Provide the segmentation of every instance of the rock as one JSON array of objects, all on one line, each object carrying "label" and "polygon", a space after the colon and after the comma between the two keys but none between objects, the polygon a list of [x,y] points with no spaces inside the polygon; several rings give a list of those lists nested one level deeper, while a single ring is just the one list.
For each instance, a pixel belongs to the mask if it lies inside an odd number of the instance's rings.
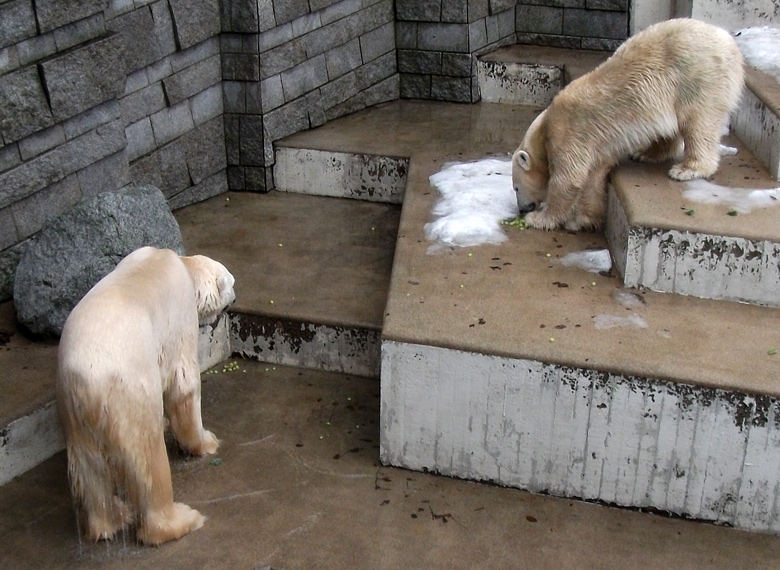
[{"label": "rock", "polygon": [[14,279],[14,303],[20,325],[35,337],[58,337],[71,310],[96,282],[112,270],[120,260],[139,247],[148,246],[172,249],[181,255],[184,251],[179,227],[161,191],[153,185],[130,187],[122,190],[100,194],[58,217],[39,232],[31,241],[22,254]]}]

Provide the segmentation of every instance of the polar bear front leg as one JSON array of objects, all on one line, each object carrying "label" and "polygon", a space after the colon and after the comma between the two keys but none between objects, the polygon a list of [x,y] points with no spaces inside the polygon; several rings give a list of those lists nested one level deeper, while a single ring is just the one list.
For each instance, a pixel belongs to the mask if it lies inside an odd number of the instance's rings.
[{"label": "polar bear front leg", "polygon": [[559,227],[568,217],[572,211],[581,189],[581,185],[574,183],[567,177],[554,174],[549,179],[547,196],[542,207],[526,215],[525,220],[527,225],[538,229],[553,230]]},{"label": "polar bear front leg", "polygon": [[198,366],[190,361],[183,363],[176,372],[171,386],[164,396],[165,408],[173,434],[182,448],[191,454],[201,456],[215,453],[220,443],[212,432],[205,430],[202,424],[201,407],[201,394],[200,375]]},{"label": "polar bear front leg", "polygon": [[684,181],[712,176],[717,170],[720,160],[720,144],[721,122],[719,117],[714,119],[711,117],[704,116],[691,118],[681,131],[684,142],[684,158],[682,163],[676,164],[669,170],[669,177],[675,180]]}]

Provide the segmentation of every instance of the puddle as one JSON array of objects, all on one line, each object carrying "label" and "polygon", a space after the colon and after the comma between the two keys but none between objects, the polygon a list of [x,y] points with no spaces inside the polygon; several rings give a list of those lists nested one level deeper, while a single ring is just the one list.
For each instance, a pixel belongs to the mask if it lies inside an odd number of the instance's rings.
[{"label": "puddle", "polygon": [[612,262],[610,254],[606,248],[601,250],[588,250],[577,252],[572,252],[562,257],[559,261],[560,264],[569,267],[574,267],[582,269],[592,273],[596,273],[609,272],[612,266]]},{"label": "puddle", "polygon": [[780,29],[766,26],[744,28],[736,33],[735,39],[747,63],[752,66],[773,76],[780,82]]},{"label": "puddle", "polygon": [[683,198],[692,202],[705,204],[724,205],[739,213],[748,213],[757,208],[776,206],[780,201],[780,188],[758,189],[736,188],[718,185],[703,179],[684,182],[685,189],[682,194]]},{"label": "puddle", "polygon": [[431,211],[436,220],[424,225],[426,239],[437,242],[428,249],[428,253],[435,253],[445,246],[469,247],[489,243],[498,244],[508,239],[501,228],[501,220],[514,218],[517,214],[516,200],[511,180],[511,161],[492,158],[462,163],[448,163],[437,173],[430,177],[430,183],[440,192],[440,198]]}]

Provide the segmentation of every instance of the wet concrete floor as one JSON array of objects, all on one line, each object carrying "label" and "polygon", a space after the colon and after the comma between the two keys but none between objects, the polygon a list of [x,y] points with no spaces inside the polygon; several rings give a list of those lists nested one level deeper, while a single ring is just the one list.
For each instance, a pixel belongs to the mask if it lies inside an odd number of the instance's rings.
[{"label": "wet concrete floor", "polygon": [[78,539],[67,483],[64,452],[0,488],[0,568],[148,568],[341,569],[397,569],[420,568],[506,569],[721,568],[777,568],[780,563],[780,538],[688,521],[525,493],[521,491],[385,467],[378,462],[378,428],[379,385],[377,380],[236,360],[239,370],[225,371],[223,365],[203,375],[204,422],[223,442],[215,457],[191,458],[173,454],[172,462],[175,497],[209,516],[204,527],[180,540],[157,548],[136,545],[131,531],[114,542],[86,543]]}]

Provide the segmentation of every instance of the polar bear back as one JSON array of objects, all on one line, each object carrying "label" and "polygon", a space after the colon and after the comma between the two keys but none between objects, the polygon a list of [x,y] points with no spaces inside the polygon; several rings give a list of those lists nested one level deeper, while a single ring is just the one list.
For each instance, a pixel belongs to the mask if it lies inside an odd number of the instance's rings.
[{"label": "polar bear back", "polygon": [[123,259],[114,270],[95,285],[76,306],[67,319],[60,341],[60,373],[100,383],[111,378],[121,378],[129,371],[137,375],[140,370],[159,366],[156,373],[150,368],[149,374],[162,374],[161,382],[171,376],[184,345],[197,343],[198,319],[195,288],[185,265],[177,254],[171,250],[146,247],[135,251]]}]

